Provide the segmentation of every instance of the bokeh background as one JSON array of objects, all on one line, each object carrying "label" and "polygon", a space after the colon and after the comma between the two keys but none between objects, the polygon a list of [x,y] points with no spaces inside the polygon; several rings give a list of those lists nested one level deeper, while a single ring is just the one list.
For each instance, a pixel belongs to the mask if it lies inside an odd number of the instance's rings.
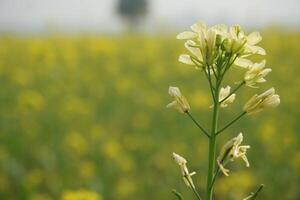
[{"label": "bokeh background", "polygon": [[[188,0],[182,1],[156,0],[0,0],[0,199],[7,200],[124,200],[147,199],[176,199],[170,192],[174,188],[179,191],[188,199],[194,198],[181,179],[180,171],[170,156],[173,150],[187,158],[190,169],[196,171],[195,181],[200,193],[204,193],[207,165],[207,140],[187,117],[165,107],[171,100],[167,93],[169,85],[179,86],[191,104],[193,114],[205,127],[209,127],[211,101],[207,84],[202,74],[178,62],[178,55],[184,51],[183,43],[174,39],[177,33],[186,29],[196,21],[201,20],[209,24],[224,23],[230,25],[238,23],[248,32],[259,30],[263,37],[262,45],[267,51],[267,63],[273,70],[259,89],[244,89],[238,92],[236,103],[222,111],[220,123],[224,124],[239,113],[244,102],[254,94],[274,86],[281,97],[282,104],[277,108],[266,111],[255,117],[246,117],[226,131],[220,138],[217,149],[227,140],[242,131],[245,137],[245,143],[251,145],[249,156],[251,167],[246,169],[243,162],[236,162],[230,166],[231,172],[229,177],[221,176],[217,181],[215,199],[227,199],[240,200],[262,183],[266,186],[259,199],[270,200],[300,200],[300,152],[299,130],[300,109],[299,105],[300,73],[300,2],[296,0],[259,0],[245,1],[235,0],[219,1],[215,0],[205,1]],[[241,71],[232,70],[232,74],[225,83],[232,85],[239,80]]]}]

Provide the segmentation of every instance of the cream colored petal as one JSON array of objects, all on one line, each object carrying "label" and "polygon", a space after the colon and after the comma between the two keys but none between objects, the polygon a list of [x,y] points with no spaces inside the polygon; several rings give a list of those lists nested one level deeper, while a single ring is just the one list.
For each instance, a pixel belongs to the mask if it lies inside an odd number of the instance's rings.
[{"label": "cream colored petal", "polygon": [[172,154],[173,158],[177,164],[181,165],[185,165],[187,163],[186,159],[181,156],[180,155],[175,153],[174,151]]},{"label": "cream colored petal", "polygon": [[221,171],[225,176],[229,176],[229,174],[228,174],[230,170],[225,168],[221,163],[219,166],[219,167]]},{"label": "cream colored petal", "polygon": [[267,68],[263,70],[260,74],[263,78],[264,77],[272,71],[272,69],[271,68]]},{"label": "cream colored petal", "polygon": [[247,51],[253,54],[266,55],[266,51],[262,48],[258,46],[246,45],[246,51]]},{"label": "cream colored petal", "polygon": [[274,95],[266,99],[265,100],[263,103],[265,105],[269,107],[277,107],[280,103],[280,99],[279,95]]},{"label": "cream colored petal", "polygon": [[259,43],[262,39],[262,38],[259,32],[252,32],[252,33],[248,35],[247,40],[248,44],[253,45],[255,45]]},{"label": "cream colored petal", "polygon": [[172,101],[171,103],[167,104],[166,108],[167,107],[168,108],[172,108],[177,106],[177,101]]},{"label": "cream colored petal", "polygon": [[190,65],[194,65],[193,61],[191,59],[190,55],[185,54],[181,54],[183,55],[180,55],[178,61],[183,63],[186,64]]},{"label": "cream colored petal", "polygon": [[186,32],[179,33],[176,37],[176,39],[184,40],[189,39],[193,39],[197,37],[198,35],[197,33],[189,31],[184,31]]},{"label": "cream colored petal", "polygon": [[243,154],[242,158],[246,164],[246,167],[249,167],[250,165],[248,160],[245,154],[244,156]]},{"label": "cream colored petal", "polygon": [[275,93],[275,89],[273,88],[271,88],[261,94],[257,96],[257,99],[263,99],[271,95],[274,95]]},{"label": "cream colored petal", "polygon": [[258,83],[262,83],[266,82],[266,79],[262,78],[257,79],[255,82]]},{"label": "cream colored petal", "polygon": [[193,47],[197,45],[194,41],[190,40],[188,40],[185,44],[185,46],[194,56],[198,58],[199,61],[203,61],[203,59],[200,49],[196,47]]},{"label": "cream colored petal", "polygon": [[212,27],[214,29],[219,33],[217,34],[222,34],[227,33],[227,31],[228,27],[224,24],[218,24]]},{"label": "cream colored petal", "polygon": [[234,63],[236,65],[243,68],[250,68],[253,64],[254,63],[250,60],[243,58],[237,58]]},{"label": "cream colored petal", "polygon": [[182,95],[179,88],[178,87],[170,86],[168,90],[169,95],[173,97],[178,97],[179,99]]},{"label": "cream colored petal", "polygon": [[193,31],[198,33],[204,30],[206,30],[206,24],[202,22],[198,22],[194,24],[191,26],[191,28]]}]

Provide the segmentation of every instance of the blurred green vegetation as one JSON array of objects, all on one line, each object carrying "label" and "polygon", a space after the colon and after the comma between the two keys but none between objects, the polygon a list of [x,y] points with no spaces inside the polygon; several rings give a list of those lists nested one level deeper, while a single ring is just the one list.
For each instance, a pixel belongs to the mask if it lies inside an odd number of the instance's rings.
[{"label": "blurred green vegetation", "polygon": [[[173,150],[188,159],[189,168],[196,171],[195,182],[203,195],[206,180],[207,152],[207,140],[186,116],[175,111],[166,109],[165,105],[172,100],[167,93],[169,85],[178,86],[190,102],[193,114],[206,128],[210,127],[210,100],[208,87],[203,74],[193,68],[179,63],[176,58],[184,51],[183,44],[172,37],[142,36],[102,37],[90,36],[63,36],[35,37],[1,36],[0,44],[0,199],[44,200],[67,199],[64,194],[71,196],[67,191],[83,191],[92,197],[87,199],[125,200],[140,199],[175,199],[171,192],[172,187],[178,190],[188,199],[192,199],[192,195],[183,182],[178,167],[170,157]],[[274,70],[267,78],[268,82],[260,85],[259,89],[245,89],[238,92],[236,102],[221,112],[221,126],[240,113],[243,103],[255,93],[259,93],[273,86],[281,97],[282,103],[278,108],[267,110],[254,117],[246,117],[222,134],[218,143],[218,149],[227,140],[241,131],[244,133],[245,143],[251,145],[249,152],[250,168],[246,168],[242,162],[231,163],[231,173],[229,177],[222,176],[217,180],[216,191],[216,199],[243,199],[261,183],[267,185],[259,198],[265,200],[300,199],[300,144],[299,137],[300,125],[299,88],[300,33],[286,33],[270,30],[262,33],[263,37],[262,45],[267,51],[267,66]],[[241,70],[232,69],[233,75],[225,81],[231,85],[240,80]],[[87,191],[93,191],[90,195]]]}]

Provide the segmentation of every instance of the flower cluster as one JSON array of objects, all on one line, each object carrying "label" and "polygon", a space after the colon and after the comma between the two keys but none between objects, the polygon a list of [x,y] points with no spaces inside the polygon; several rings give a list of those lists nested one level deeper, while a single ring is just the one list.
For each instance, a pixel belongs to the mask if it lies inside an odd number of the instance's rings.
[{"label": "flower cluster", "polygon": [[[222,72],[226,73],[226,67],[219,66],[220,60],[224,60],[228,67],[229,68],[231,64],[246,70],[242,81],[236,82],[241,85],[245,85],[252,88],[257,88],[256,84],[266,82],[265,77],[273,70],[265,67],[267,61],[263,60],[257,64],[246,58],[255,54],[262,55],[266,55],[265,50],[257,44],[263,39],[258,32],[253,32],[248,35],[244,33],[239,25],[235,25],[229,28],[225,25],[221,24],[210,27],[207,27],[203,22],[199,22],[191,26],[191,31],[185,31],[177,35],[176,39],[186,40],[184,45],[189,53],[179,55],[179,61],[186,64],[195,66],[198,69],[204,69],[208,77],[213,75],[211,74],[222,76]],[[275,107],[280,103],[280,99],[278,95],[271,94],[272,98],[270,96],[263,101],[264,97],[269,94],[270,91],[260,96],[256,95],[249,100],[244,107],[244,111],[249,115],[251,115],[259,112],[266,107]],[[188,112],[190,110],[190,106],[184,96],[181,95],[180,90],[176,87],[169,87],[169,93],[175,100],[166,106],[176,108],[179,112],[184,113]],[[220,104],[220,107],[225,108],[235,100],[236,94],[230,92],[231,88],[229,85],[224,88],[220,88],[218,100]]]}]

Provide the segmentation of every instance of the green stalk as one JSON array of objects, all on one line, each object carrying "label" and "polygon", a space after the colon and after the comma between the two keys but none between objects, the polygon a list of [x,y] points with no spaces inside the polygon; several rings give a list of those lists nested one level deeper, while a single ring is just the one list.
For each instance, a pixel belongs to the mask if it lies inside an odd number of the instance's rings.
[{"label": "green stalk", "polygon": [[218,84],[215,92],[216,96],[215,94],[216,101],[214,103],[213,118],[212,123],[211,136],[209,139],[209,148],[208,173],[207,177],[206,196],[206,200],[212,200],[213,194],[213,187],[211,187],[213,180],[214,173],[215,169],[216,151],[216,137],[218,120],[219,110],[219,103],[218,105],[219,99],[219,86]]}]

